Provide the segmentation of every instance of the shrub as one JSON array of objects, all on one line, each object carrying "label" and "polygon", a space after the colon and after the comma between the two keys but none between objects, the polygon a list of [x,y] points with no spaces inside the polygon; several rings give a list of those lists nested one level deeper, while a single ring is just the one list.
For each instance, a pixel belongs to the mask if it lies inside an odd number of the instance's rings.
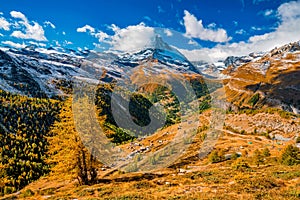
[{"label": "shrub", "polygon": [[32,190],[29,189],[25,190],[25,191],[21,193],[20,197],[25,198],[26,197],[30,197],[34,195],[34,192]]},{"label": "shrub", "polygon": [[201,113],[206,110],[210,108],[211,108],[211,107],[210,103],[206,100],[202,102],[201,102],[199,106],[200,113]]},{"label": "shrub", "polygon": [[259,166],[259,165],[264,163],[264,158],[262,152],[260,152],[257,148],[254,152],[253,156],[253,160],[254,162],[257,166],[258,168]]},{"label": "shrub", "polygon": [[234,152],[231,156],[231,160],[235,160],[239,158],[241,156],[235,152],[235,154]]},{"label": "shrub", "polygon": [[290,165],[288,166],[300,164],[300,152],[299,148],[296,147],[292,145],[288,145],[283,151],[281,155],[281,163],[285,165]]},{"label": "shrub", "polygon": [[247,162],[242,158],[240,158],[236,160],[232,165],[232,169],[238,171],[244,172],[246,171],[250,171],[251,169],[251,168]]},{"label": "shrub", "polygon": [[220,150],[216,150],[212,151],[208,158],[211,163],[216,163],[221,162],[225,160],[225,155],[224,151],[219,149]]},{"label": "shrub", "polygon": [[296,142],[296,143],[300,143],[300,137],[297,137]]},{"label": "shrub", "polygon": [[235,178],[234,178],[237,184],[236,188],[234,189],[237,190],[239,192],[243,191],[248,192],[255,192],[259,191],[260,192],[272,189],[280,186],[280,181],[279,183],[276,179],[269,177],[252,177],[246,174],[246,175],[243,173],[236,175]]},{"label": "shrub", "polygon": [[16,188],[7,186],[5,187],[4,188],[4,196],[6,194],[10,194],[14,192],[16,190],[14,189]]},{"label": "shrub", "polygon": [[252,96],[250,100],[247,102],[252,106],[253,106],[259,101],[260,97],[258,93],[256,93],[256,94]]},{"label": "shrub", "polygon": [[264,157],[269,157],[271,155],[269,150],[270,149],[267,148],[263,149],[262,153]]},{"label": "shrub", "polygon": [[138,171],[138,166],[136,161],[130,164],[126,167],[126,172],[134,172]]}]

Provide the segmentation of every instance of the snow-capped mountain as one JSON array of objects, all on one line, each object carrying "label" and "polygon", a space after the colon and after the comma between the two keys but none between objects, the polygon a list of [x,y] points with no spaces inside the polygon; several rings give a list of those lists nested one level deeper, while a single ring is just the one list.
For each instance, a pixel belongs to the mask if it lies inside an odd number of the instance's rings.
[{"label": "snow-capped mountain", "polygon": [[[252,53],[247,56],[237,57],[232,56],[222,61],[216,63],[196,62],[191,63],[177,50],[163,41],[160,37],[156,37],[153,43],[153,45],[134,53],[120,53],[104,52],[100,53],[92,50],[74,51],[69,49],[55,48],[52,47],[47,49],[31,46],[21,49],[17,49],[4,47],[0,47],[0,89],[30,96],[48,97],[65,94],[65,88],[71,88],[72,82],[79,80],[83,80],[98,83],[99,81],[106,82],[127,78],[131,75],[127,72],[140,66],[145,73],[160,73],[166,71],[184,73],[195,73],[203,75],[209,78],[219,78],[226,79],[235,76],[235,72],[243,66],[252,66],[264,76],[268,73],[269,68],[276,62],[282,61],[295,63],[299,61],[298,59],[300,48],[299,42],[288,44],[282,47],[274,49],[267,53]],[[284,66],[288,67],[289,64]]]},{"label": "snow-capped mountain", "polygon": [[31,96],[50,96],[63,93],[57,88],[60,81],[66,81],[70,80],[72,76],[79,74],[86,74],[80,70],[81,57],[60,53],[52,49],[35,49],[31,47],[20,49],[21,50],[2,48],[0,51],[0,89],[6,90]]},{"label": "snow-capped mountain", "polygon": [[197,69],[178,51],[164,42],[160,37],[156,37],[153,46],[134,53],[102,53],[86,50],[80,52],[66,49],[56,48],[50,48],[46,49],[29,46],[22,49],[4,48],[0,48],[0,89],[31,96],[36,96],[43,97],[64,94],[63,88],[71,85],[73,81],[80,80],[95,82],[99,81],[110,82],[127,76],[126,71],[141,65],[151,65],[151,67],[143,70],[150,70],[158,72],[162,70],[168,70],[187,73],[198,73]]},{"label": "snow-capped mountain", "polygon": [[124,66],[128,66],[135,67],[145,62],[146,61],[155,61],[168,67],[168,68],[172,68],[176,70],[184,72],[187,71],[192,71],[196,73],[198,73],[198,71],[191,62],[187,60],[187,58],[176,49],[170,46],[162,40],[162,38],[158,36],[156,36],[155,40],[151,46],[145,49],[135,53],[127,53],[119,55],[118,59],[114,62],[117,64]]},{"label": "snow-capped mountain", "polygon": [[266,106],[276,107],[299,114],[300,92],[300,42],[294,42],[272,50],[260,58],[259,59],[255,59],[233,70],[225,69],[230,76],[227,80],[224,81],[226,93],[229,101],[238,107],[251,107],[255,106],[259,107]]},{"label": "snow-capped mountain", "polygon": [[235,70],[239,67],[243,65],[253,61],[258,60],[263,57],[266,54],[262,52],[258,52],[260,53],[250,53],[249,55],[245,56],[230,56],[225,59],[214,63],[210,63],[202,61],[193,62],[193,63],[201,74],[208,78],[217,78],[221,79],[226,78],[228,74],[225,75],[222,71],[229,68],[231,72]]},{"label": "snow-capped mountain", "polygon": [[236,68],[252,61],[257,60],[264,56],[264,54],[263,52],[259,52],[257,53],[250,53],[249,55],[245,56],[238,56],[240,57],[235,56],[231,56],[227,57],[224,61],[225,67],[232,66],[235,68]]}]

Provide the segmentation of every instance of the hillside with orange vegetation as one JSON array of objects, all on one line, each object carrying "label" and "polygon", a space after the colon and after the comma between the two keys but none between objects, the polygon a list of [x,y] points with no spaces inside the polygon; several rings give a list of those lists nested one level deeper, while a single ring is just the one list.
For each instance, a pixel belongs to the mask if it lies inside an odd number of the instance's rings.
[{"label": "hillside with orange vegetation", "polygon": [[300,93],[300,50],[299,43],[292,43],[279,48],[274,49],[261,58],[248,63],[233,70],[233,69],[224,72],[231,76],[229,79],[224,80],[226,95],[229,102],[232,102],[235,107],[242,108],[253,108],[274,107],[297,113],[299,113]]},{"label": "hillside with orange vegetation", "polygon": [[[45,136],[43,152],[40,152],[40,160],[48,168],[43,174],[16,189],[11,190],[12,183],[5,181],[6,174],[15,164],[8,159],[6,165],[0,165],[0,176],[1,200],[16,199],[82,199],[86,200],[97,199],[222,199],[288,199],[295,200],[300,198],[300,141],[299,92],[299,75],[300,55],[298,43],[294,43],[273,50],[263,57],[236,68],[231,66],[227,72],[231,77],[223,81],[224,89],[220,80],[208,80],[199,75],[186,73],[172,74],[170,69],[156,73],[160,65],[155,60],[142,64],[131,73],[129,79],[135,87],[135,92],[114,81],[98,85],[95,92],[95,98],[83,93],[79,93],[59,102],[61,106],[60,111],[47,126],[49,130]],[[112,94],[118,89],[125,95],[115,99],[120,104],[116,105],[120,119],[127,123],[127,118],[142,127],[151,123],[150,108],[154,105],[159,104],[166,109],[166,120],[162,127],[141,134],[134,129],[119,126],[112,110]],[[188,100],[185,106],[168,86],[171,75],[190,86],[195,92],[195,99],[188,99],[189,93],[184,93]],[[25,169],[27,163],[15,154],[13,161]],[[35,143],[31,144],[31,140],[24,137],[27,147],[35,152]],[[8,106],[15,109],[14,103],[4,98],[2,107]],[[163,117],[158,109],[154,120],[163,121]],[[128,100],[129,114],[121,103]],[[5,140],[7,144],[0,151],[5,157],[5,149],[11,140]],[[15,143],[12,149],[23,152]],[[16,126],[17,136],[22,139],[18,126]],[[45,100],[33,99],[40,103],[47,103]],[[182,114],[183,108],[187,108],[186,113]],[[13,96],[16,100],[24,97]],[[0,131],[5,131],[1,123]],[[221,104],[220,108],[212,104]],[[147,73],[155,75],[147,77]],[[20,171],[20,179],[24,175]]]},{"label": "hillside with orange vegetation", "polygon": [[[137,139],[119,146],[127,155],[131,155],[133,163],[138,159],[164,149],[178,134],[178,128],[190,132],[195,132],[193,140],[183,142],[190,145],[178,158],[173,164],[161,168],[159,163],[167,158],[167,154],[157,158],[157,168],[150,171],[139,171],[133,168],[122,169],[100,165],[97,166],[97,178],[89,184],[82,184],[78,179],[80,169],[76,163],[76,159],[80,145],[75,142],[78,135],[71,118],[70,100],[69,99],[61,109],[60,122],[55,123],[52,132],[54,136],[51,143],[52,152],[49,159],[53,166],[50,174],[27,186],[20,192],[5,196],[1,199],[131,199],[168,199],[172,198],[189,199],[231,199],[235,198],[242,199],[298,199],[300,194],[300,182],[299,165],[287,165],[282,163],[284,153],[289,145],[294,145],[296,140],[295,135],[300,132],[300,125],[299,116],[294,115],[287,117],[280,114],[279,110],[267,113],[263,111],[255,113],[228,113],[225,118],[224,125],[220,130],[221,132],[211,154],[200,159],[199,152],[206,138],[210,132],[209,125],[212,118],[212,110],[207,110],[201,113],[197,130],[193,130],[191,126],[195,119],[189,117],[186,122],[171,125],[147,137]],[[272,133],[281,134],[290,140],[283,140],[279,137],[275,139],[271,137]],[[63,144],[63,148],[57,144]],[[296,155],[300,156],[300,151]]]}]

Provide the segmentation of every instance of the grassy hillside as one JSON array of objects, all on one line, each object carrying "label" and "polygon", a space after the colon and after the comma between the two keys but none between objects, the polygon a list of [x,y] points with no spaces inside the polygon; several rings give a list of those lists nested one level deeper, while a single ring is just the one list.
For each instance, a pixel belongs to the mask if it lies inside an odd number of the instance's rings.
[{"label": "grassy hillside", "polygon": [[[29,98],[1,92],[1,116],[0,120],[1,140],[0,186],[3,199],[154,199],[300,199],[300,151],[294,144],[299,141],[300,123],[299,115],[273,108],[256,108],[255,106],[260,100],[255,96],[248,101],[249,107],[237,110],[228,110],[226,116],[223,127],[218,130],[222,133],[210,155],[200,160],[198,156],[199,151],[209,131],[210,122],[213,116],[210,107],[210,98],[205,91],[198,93],[201,101],[200,106],[199,126],[196,130],[192,130],[188,119],[186,123],[179,124],[180,118],[178,114],[178,101],[171,92],[162,87],[142,88],[144,95],[132,94],[130,101],[130,114],[136,123],[142,125],[149,123],[149,117],[148,108],[153,105],[148,99],[168,107],[167,124],[163,129],[153,132],[150,136],[143,139],[139,139],[127,134],[125,130],[117,126],[112,114],[110,102],[114,84],[100,85],[97,91],[95,106],[99,123],[104,129],[107,136],[125,152],[130,154],[142,148],[149,147],[148,151],[142,151],[140,155],[148,155],[165,147],[174,138],[179,128],[188,131],[194,131],[195,137],[191,140],[183,142],[190,144],[189,148],[170,166],[148,172],[126,172],[105,166],[95,159],[94,154],[85,148],[77,131],[73,118],[72,103],[79,103],[70,98],[62,102],[54,100]],[[275,135],[279,135],[290,140],[275,139]],[[195,88],[201,87],[195,82]],[[139,159],[139,154],[132,160]],[[152,95],[146,92],[151,89]]]}]

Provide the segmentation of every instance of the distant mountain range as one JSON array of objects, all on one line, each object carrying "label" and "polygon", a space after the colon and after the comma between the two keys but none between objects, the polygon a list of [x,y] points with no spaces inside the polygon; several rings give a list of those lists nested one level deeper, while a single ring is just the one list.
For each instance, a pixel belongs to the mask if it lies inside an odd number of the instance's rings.
[{"label": "distant mountain range", "polygon": [[[291,43],[264,53],[252,53],[246,56],[239,57],[231,56],[224,60],[216,63],[198,62],[191,62],[175,48],[170,46],[157,36],[152,46],[134,53],[96,52],[92,50],[74,51],[69,49],[53,48],[44,49],[31,46],[21,49],[16,49],[5,47],[0,47],[0,89],[20,94],[37,97],[50,97],[58,95],[62,95],[66,93],[64,89],[70,87],[73,81],[79,80],[109,82],[127,77],[126,71],[141,66],[149,66],[142,69],[158,73],[164,70],[190,74],[199,74],[207,78],[219,79],[224,80],[228,101],[230,101],[234,107],[247,107],[268,105],[299,113],[300,67],[300,49],[299,42]],[[255,104],[249,102],[253,96],[257,94],[259,98]]]},{"label": "distant mountain range", "polygon": [[[164,69],[175,70],[179,72],[198,73],[197,69],[178,51],[174,48],[163,42],[161,38],[157,37],[153,47],[145,49],[135,53],[101,53],[87,50],[78,52],[53,48],[44,49],[31,46],[21,49],[16,49],[4,47],[0,48],[0,88],[4,90],[29,96],[48,97],[55,95],[59,95],[65,93],[60,89],[63,84],[71,82],[76,79],[82,79],[94,81],[100,80],[108,83],[114,79],[118,79],[125,75],[124,71],[128,70],[137,66],[151,62],[155,63],[155,67],[157,71]],[[105,71],[105,76],[103,76]]]}]

